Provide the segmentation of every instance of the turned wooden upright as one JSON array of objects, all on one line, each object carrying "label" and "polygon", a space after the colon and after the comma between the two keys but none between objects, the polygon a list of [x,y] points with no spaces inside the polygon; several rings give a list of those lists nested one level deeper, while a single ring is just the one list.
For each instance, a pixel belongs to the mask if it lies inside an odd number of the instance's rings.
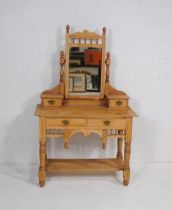
[{"label": "turned wooden upright", "polygon": [[[132,132],[132,125],[133,117],[136,115],[133,110],[129,107],[128,102],[129,99],[125,92],[117,90],[110,85],[110,67],[111,61],[109,52],[105,53],[106,43],[106,29],[104,26],[102,35],[87,30],[81,31],[83,32],[70,33],[70,28],[67,24],[66,29],[66,52],[60,51],[60,79],[59,84],[50,90],[44,91],[41,95],[41,104],[37,105],[35,115],[39,117],[39,136],[40,152],[39,183],[41,187],[45,185],[46,174],[51,172],[64,173],[81,173],[90,172],[94,173],[99,172],[112,172],[119,170],[123,170],[123,181],[124,185],[128,185],[130,176],[130,160]],[[70,60],[69,51],[71,47],[80,47],[88,49],[97,48],[101,49],[102,54],[101,63],[101,74],[100,95],[72,95],[69,91],[69,77],[70,71],[69,58]],[[106,150],[106,146],[110,139],[117,139],[117,152],[116,157],[100,159],[49,159],[47,156],[46,146],[48,138],[52,138],[63,139],[64,143],[64,149],[69,149],[70,138],[77,133],[82,133],[85,137],[95,132],[100,141],[102,149]]]}]

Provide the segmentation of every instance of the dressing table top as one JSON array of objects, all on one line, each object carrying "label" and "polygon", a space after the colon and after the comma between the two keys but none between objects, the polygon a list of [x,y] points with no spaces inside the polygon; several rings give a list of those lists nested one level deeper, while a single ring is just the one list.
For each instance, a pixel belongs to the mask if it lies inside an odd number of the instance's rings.
[{"label": "dressing table top", "polygon": [[42,116],[48,117],[46,116],[53,117],[61,117],[76,118],[80,117],[85,118],[107,118],[128,117],[132,117],[137,116],[135,112],[130,108],[126,109],[127,110],[121,109],[107,109],[106,107],[102,106],[93,106],[95,107],[89,106],[63,106],[58,108],[43,108],[39,105],[38,104],[35,113],[36,116],[44,117]]}]

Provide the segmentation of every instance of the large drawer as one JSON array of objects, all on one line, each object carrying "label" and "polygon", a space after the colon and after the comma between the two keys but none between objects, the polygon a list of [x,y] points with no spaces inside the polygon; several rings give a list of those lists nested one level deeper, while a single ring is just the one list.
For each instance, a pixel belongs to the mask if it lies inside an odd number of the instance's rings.
[{"label": "large drawer", "polygon": [[106,128],[110,127],[117,128],[122,128],[124,129],[126,125],[126,120],[124,119],[88,119],[88,127],[99,127],[103,128],[101,127]]},{"label": "large drawer", "polygon": [[86,120],[84,119],[47,119],[46,123],[48,128],[49,126],[50,128],[55,127],[61,127],[59,128],[64,127],[62,128],[67,127],[71,127],[69,128],[73,127],[74,128],[86,126]]}]

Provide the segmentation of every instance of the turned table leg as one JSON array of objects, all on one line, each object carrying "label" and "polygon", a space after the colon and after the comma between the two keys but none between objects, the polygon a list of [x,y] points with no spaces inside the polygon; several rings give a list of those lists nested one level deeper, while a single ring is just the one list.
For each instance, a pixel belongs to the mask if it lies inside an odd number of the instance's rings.
[{"label": "turned table leg", "polygon": [[[123,138],[117,138],[117,159],[123,159],[122,152],[122,150]],[[119,130],[118,133],[119,134],[123,134],[123,130]]]},{"label": "turned table leg", "polygon": [[104,149],[106,149],[107,139],[107,130],[104,129],[102,132],[102,149],[106,150]]},{"label": "turned table leg", "polygon": [[39,123],[40,128],[39,133],[40,137],[39,138],[40,149],[39,153],[40,159],[39,174],[38,175],[39,180],[39,184],[42,188],[45,184],[46,174],[46,161],[47,157],[46,150],[46,133],[45,118],[41,117],[40,120],[40,125]]},{"label": "turned table leg", "polygon": [[122,147],[123,139],[122,138],[118,138],[117,141],[117,159],[123,159],[122,152]]},{"label": "turned table leg", "polygon": [[67,149],[69,148],[69,130],[65,130],[64,133],[64,148]]},{"label": "turned table leg", "polygon": [[125,141],[124,156],[124,163],[123,178],[123,182],[126,187],[129,183],[130,175],[130,155],[131,151],[130,147],[131,143],[132,131],[132,118],[128,118],[127,120],[126,133]]}]

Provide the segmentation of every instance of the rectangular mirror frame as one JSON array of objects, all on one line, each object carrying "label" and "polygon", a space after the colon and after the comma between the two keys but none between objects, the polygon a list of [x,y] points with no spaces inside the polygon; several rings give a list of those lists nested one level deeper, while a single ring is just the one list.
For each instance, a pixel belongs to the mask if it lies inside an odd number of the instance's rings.
[{"label": "rectangular mirror frame", "polygon": [[[90,32],[87,30],[85,30],[81,32],[71,33],[70,35],[69,30],[69,28],[66,28],[66,53],[65,72],[65,98],[68,99],[102,99],[104,98],[105,80],[105,54],[106,36],[105,31],[104,29],[102,35],[100,35],[94,32]],[[70,95],[69,86],[69,52],[71,47],[91,48],[98,48],[102,50],[102,54],[101,73],[101,78],[100,91],[100,95],[82,95],[82,92],[81,95]]]}]

